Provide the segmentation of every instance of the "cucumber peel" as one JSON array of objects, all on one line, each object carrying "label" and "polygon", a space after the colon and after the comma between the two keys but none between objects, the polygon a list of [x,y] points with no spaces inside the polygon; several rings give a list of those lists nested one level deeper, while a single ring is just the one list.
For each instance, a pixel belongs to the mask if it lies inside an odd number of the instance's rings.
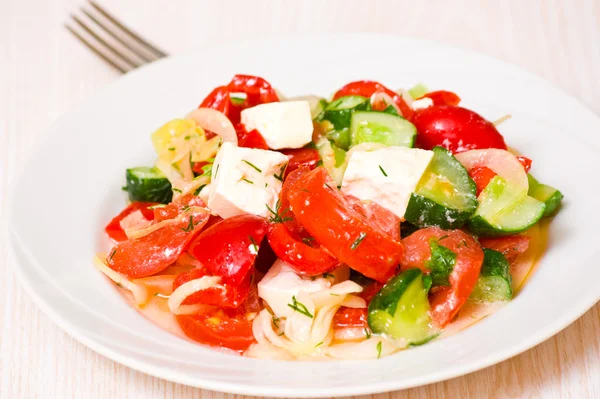
[{"label": "cucumber peel", "polygon": [[542,202],[546,205],[546,209],[544,213],[544,217],[550,217],[554,215],[558,209],[558,208],[564,197],[560,191],[548,185],[540,183],[530,174],[528,174],[529,188],[528,195]]},{"label": "cucumber peel", "polygon": [[505,256],[501,253],[490,249],[484,248],[484,259],[479,277],[475,286],[469,298],[469,302],[476,303],[484,303],[501,302],[510,300],[513,296],[512,285],[512,277],[510,271],[510,265]]}]

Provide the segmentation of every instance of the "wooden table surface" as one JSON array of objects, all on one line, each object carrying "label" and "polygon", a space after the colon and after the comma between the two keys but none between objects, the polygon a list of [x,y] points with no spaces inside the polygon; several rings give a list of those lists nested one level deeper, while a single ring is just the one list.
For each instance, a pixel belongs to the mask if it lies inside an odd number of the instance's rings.
[{"label": "wooden table surface", "polygon": [[[241,38],[257,38],[288,33],[329,31],[382,32],[433,39],[440,42],[475,50],[518,65],[551,81],[580,99],[596,113],[600,113],[600,2],[596,1],[378,1],[351,0],[271,1],[191,1],[106,0],[101,2],[136,29],[167,50],[176,53],[215,44],[231,42]],[[0,0],[0,205],[0,225],[5,226],[8,185],[35,143],[54,120],[75,105],[120,76],[66,33],[62,25],[68,14],[84,3],[70,0]],[[21,288],[11,268],[7,240],[2,236],[0,247],[0,398],[221,398],[233,396],[186,387],[142,374],[107,359],[75,341],[44,316]],[[376,398],[422,398],[545,397],[600,398],[600,308],[598,304],[557,336],[507,361],[472,374],[433,385],[371,397]]]}]

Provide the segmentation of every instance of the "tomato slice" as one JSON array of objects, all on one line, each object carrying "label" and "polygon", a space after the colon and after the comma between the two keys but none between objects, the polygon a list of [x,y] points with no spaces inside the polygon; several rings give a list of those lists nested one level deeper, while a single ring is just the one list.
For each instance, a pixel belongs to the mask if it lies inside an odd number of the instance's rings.
[{"label": "tomato slice", "polygon": [[247,132],[242,124],[238,124],[235,126],[238,139],[238,146],[240,147],[261,149],[268,150],[268,146],[266,142],[260,133],[255,129],[249,132]]},{"label": "tomato slice", "polygon": [[316,167],[320,159],[319,153],[316,149],[312,148],[301,148],[297,149],[287,149],[280,151],[284,154],[289,157],[289,162],[285,172],[285,178],[292,172],[303,166],[307,167],[312,170]]},{"label": "tomato slice", "polygon": [[344,96],[353,95],[357,95],[365,97],[370,97],[377,92],[383,92],[389,95],[399,108],[402,113],[402,116],[407,119],[411,119],[413,114],[413,110],[404,100],[401,95],[389,89],[380,83],[373,81],[364,80],[360,81],[352,82],[344,86],[335,93],[333,99],[334,100]]},{"label": "tomato slice", "polygon": [[206,108],[212,108],[228,116],[230,105],[230,94],[229,90],[227,86],[221,86],[214,89],[202,102],[199,107]]},{"label": "tomato slice", "polygon": [[[225,289],[214,287],[208,288],[197,292],[187,297],[182,303],[184,305],[203,304],[224,307],[236,308],[240,306],[248,296],[250,290],[251,276],[249,273],[242,283],[236,286],[228,284],[223,284]],[[173,290],[175,290],[180,286],[187,282],[207,276],[211,274],[205,268],[196,268],[178,275],[173,283]]]},{"label": "tomato slice", "polygon": [[270,84],[264,79],[260,77],[248,75],[235,75],[227,87],[231,93],[245,93],[247,96],[245,107],[251,107],[263,103],[278,102],[279,100],[277,94]]},{"label": "tomato slice", "polygon": [[[203,201],[198,197],[187,195],[166,206],[154,209],[154,224],[167,219],[180,218],[173,224],[169,224],[137,239],[128,239],[117,244],[107,258],[107,263],[110,268],[130,278],[141,278],[156,274],[175,262],[191,241],[201,230],[211,214],[204,207]],[[202,207],[199,211],[194,210],[194,207]]]},{"label": "tomato slice", "polygon": [[503,149],[507,148],[503,138],[494,125],[475,112],[458,106],[442,105],[433,105],[433,106],[416,111],[411,121],[417,127],[417,147],[425,149],[431,149],[435,146],[441,146],[454,153],[474,149],[497,148]]},{"label": "tomato slice", "polygon": [[225,219],[204,230],[190,245],[189,252],[214,276],[222,277],[224,283],[234,286],[240,285],[254,269],[254,265],[261,243],[267,232],[268,223],[263,217],[248,215],[240,215]]},{"label": "tomato slice", "polygon": [[176,315],[177,321],[184,333],[190,338],[195,341],[212,346],[228,348],[237,351],[242,352],[246,350],[251,344],[255,342],[252,330],[252,321],[248,320],[244,314],[240,313],[233,315],[228,315],[222,310],[218,309],[213,311],[200,314],[186,315]]},{"label": "tomato slice", "polygon": [[459,96],[452,92],[448,91],[440,90],[442,91],[436,91],[428,93],[419,98],[420,99],[425,98],[429,98],[433,101],[433,105],[446,105],[457,106],[461,100]]},{"label": "tomato slice", "polygon": [[157,203],[147,202],[132,202],[122,211],[115,217],[110,222],[104,229],[110,238],[117,242],[124,241],[128,239],[128,238],[121,226],[120,222],[126,217],[136,211],[139,210],[147,221],[152,221],[154,218],[154,214],[153,210],[148,208],[158,204]]},{"label": "tomato slice", "polygon": [[333,328],[358,328],[362,327],[364,328],[368,327],[367,318],[367,308],[355,308],[341,307],[336,313],[334,317],[332,322]]},{"label": "tomato slice", "polygon": [[341,262],[369,277],[385,283],[394,273],[396,267],[402,255],[402,244],[391,237],[354,208],[356,204],[352,204],[336,187],[334,182],[323,167],[319,167],[305,174],[291,187],[287,196],[293,213],[302,226],[336,258]]},{"label": "tomato slice", "polygon": [[454,267],[448,278],[450,285],[437,287],[430,295],[431,315],[433,321],[441,327],[446,326],[455,317],[470,295],[478,279],[484,255],[481,246],[473,237],[460,230],[443,230],[437,227],[432,227],[418,230],[403,240],[405,251],[401,263],[402,269],[419,268],[428,273],[427,261],[431,258],[430,239],[438,239],[438,244],[447,248],[457,255]]},{"label": "tomato slice", "polygon": [[530,237],[519,235],[515,235],[513,236],[509,236],[493,238],[480,238],[479,241],[482,247],[494,250],[502,253],[511,264],[515,261],[518,256],[526,251],[529,247]]}]

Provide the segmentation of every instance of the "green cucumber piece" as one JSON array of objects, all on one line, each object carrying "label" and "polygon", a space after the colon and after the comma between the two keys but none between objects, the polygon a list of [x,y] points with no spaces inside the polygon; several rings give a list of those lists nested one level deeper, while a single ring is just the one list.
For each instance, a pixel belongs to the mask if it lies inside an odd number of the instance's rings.
[{"label": "green cucumber piece", "polygon": [[320,156],[322,165],[328,172],[331,177],[335,180],[337,186],[341,186],[345,170],[347,165],[345,162],[346,152],[330,142],[327,138],[321,137],[315,144]]},{"label": "green cucumber piece", "polygon": [[370,99],[365,97],[352,95],[338,98],[327,105],[316,120],[320,122],[326,133],[328,138],[334,142],[339,147],[345,150],[349,150],[350,144],[349,132],[352,114],[356,110],[370,110]]},{"label": "green cucumber piece", "polygon": [[469,222],[469,229],[477,235],[484,236],[496,236],[509,235],[521,232],[529,228],[535,224],[544,216],[546,208],[545,204],[515,188],[500,176],[495,176],[479,196],[479,205]]},{"label": "green cucumber piece", "polygon": [[420,228],[438,226],[444,229],[453,229],[458,228],[465,224],[468,219],[477,208],[476,185],[469,176],[467,171],[462,165],[452,154],[442,147],[433,147],[434,154],[431,162],[417,186],[416,191],[412,193],[405,214],[406,221]]},{"label": "green cucumber piece", "polygon": [[474,288],[469,298],[470,302],[482,304],[481,303],[501,302],[510,300],[513,296],[512,285],[512,277],[510,271],[510,265],[505,256],[501,253],[490,249],[484,248],[484,260],[481,268],[480,275]]},{"label": "green cucumber piece", "polygon": [[405,119],[399,116],[384,112],[368,111],[355,111],[352,115],[351,119],[350,138],[350,145],[353,146],[366,142],[380,143],[389,146],[396,146],[413,147],[417,132],[415,126]]},{"label": "green cucumber piece", "polygon": [[384,110],[383,112],[386,113],[398,116],[400,116],[398,112],[394,106],[388,105]]},{"label": "green cucumber piece", "polygon": [[423,275],[420,269],[409,269],[392,278],[373,298],[369,304],[367,321],[372,331],[377,334],[384,334],[394,339],[404,339],[411,343],[418,344],[438,333],[432,326],[429,314],[428,292],[423,283]]},{"label": "green cucumber piece", "polygon": [[172,191],[170,181],[156,168],[144,167],[131,168],[126,170],[126,189],[130,201],[156,202],[166,204],[171,202],[172,198]]},{"label": "green cucumber piece", "polygon": [[548,185],[540,183],[530,174],[528,174],[529,188],[528,195],[544,203],[547,206],[543,217],[549,217],[555,214],[564,196],[560,191]]}]

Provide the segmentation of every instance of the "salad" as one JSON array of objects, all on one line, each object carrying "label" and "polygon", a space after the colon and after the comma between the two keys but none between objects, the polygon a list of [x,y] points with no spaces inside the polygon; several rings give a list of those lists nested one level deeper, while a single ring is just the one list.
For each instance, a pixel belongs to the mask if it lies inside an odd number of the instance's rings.
[{"label": "salad", "polygon": [[261,77],[237,74],[228,84],[216,88],[187,116],[169,121],[151,135],[157,158],[155,165],[127,168],[125,189],[130,203],[105,228],[112,247],[95,258],[96,267],[116,284],[138,310],[168,330],[199,343],[251,357],[293,360],[320,359],[374,359],[457,332],[486,316],[513,297],[543,251],[545,228],[564,197],[558,190],[539,182],[529,172],[533,161],[508,148],[497,126],[509,117],[493,122],[459,105],[461,99],[450,91],[430,91],[420,84],[408,90],[394,91],[374,81],[357,81],[345,85],[328,98],[310,96],[286,99]]}]

